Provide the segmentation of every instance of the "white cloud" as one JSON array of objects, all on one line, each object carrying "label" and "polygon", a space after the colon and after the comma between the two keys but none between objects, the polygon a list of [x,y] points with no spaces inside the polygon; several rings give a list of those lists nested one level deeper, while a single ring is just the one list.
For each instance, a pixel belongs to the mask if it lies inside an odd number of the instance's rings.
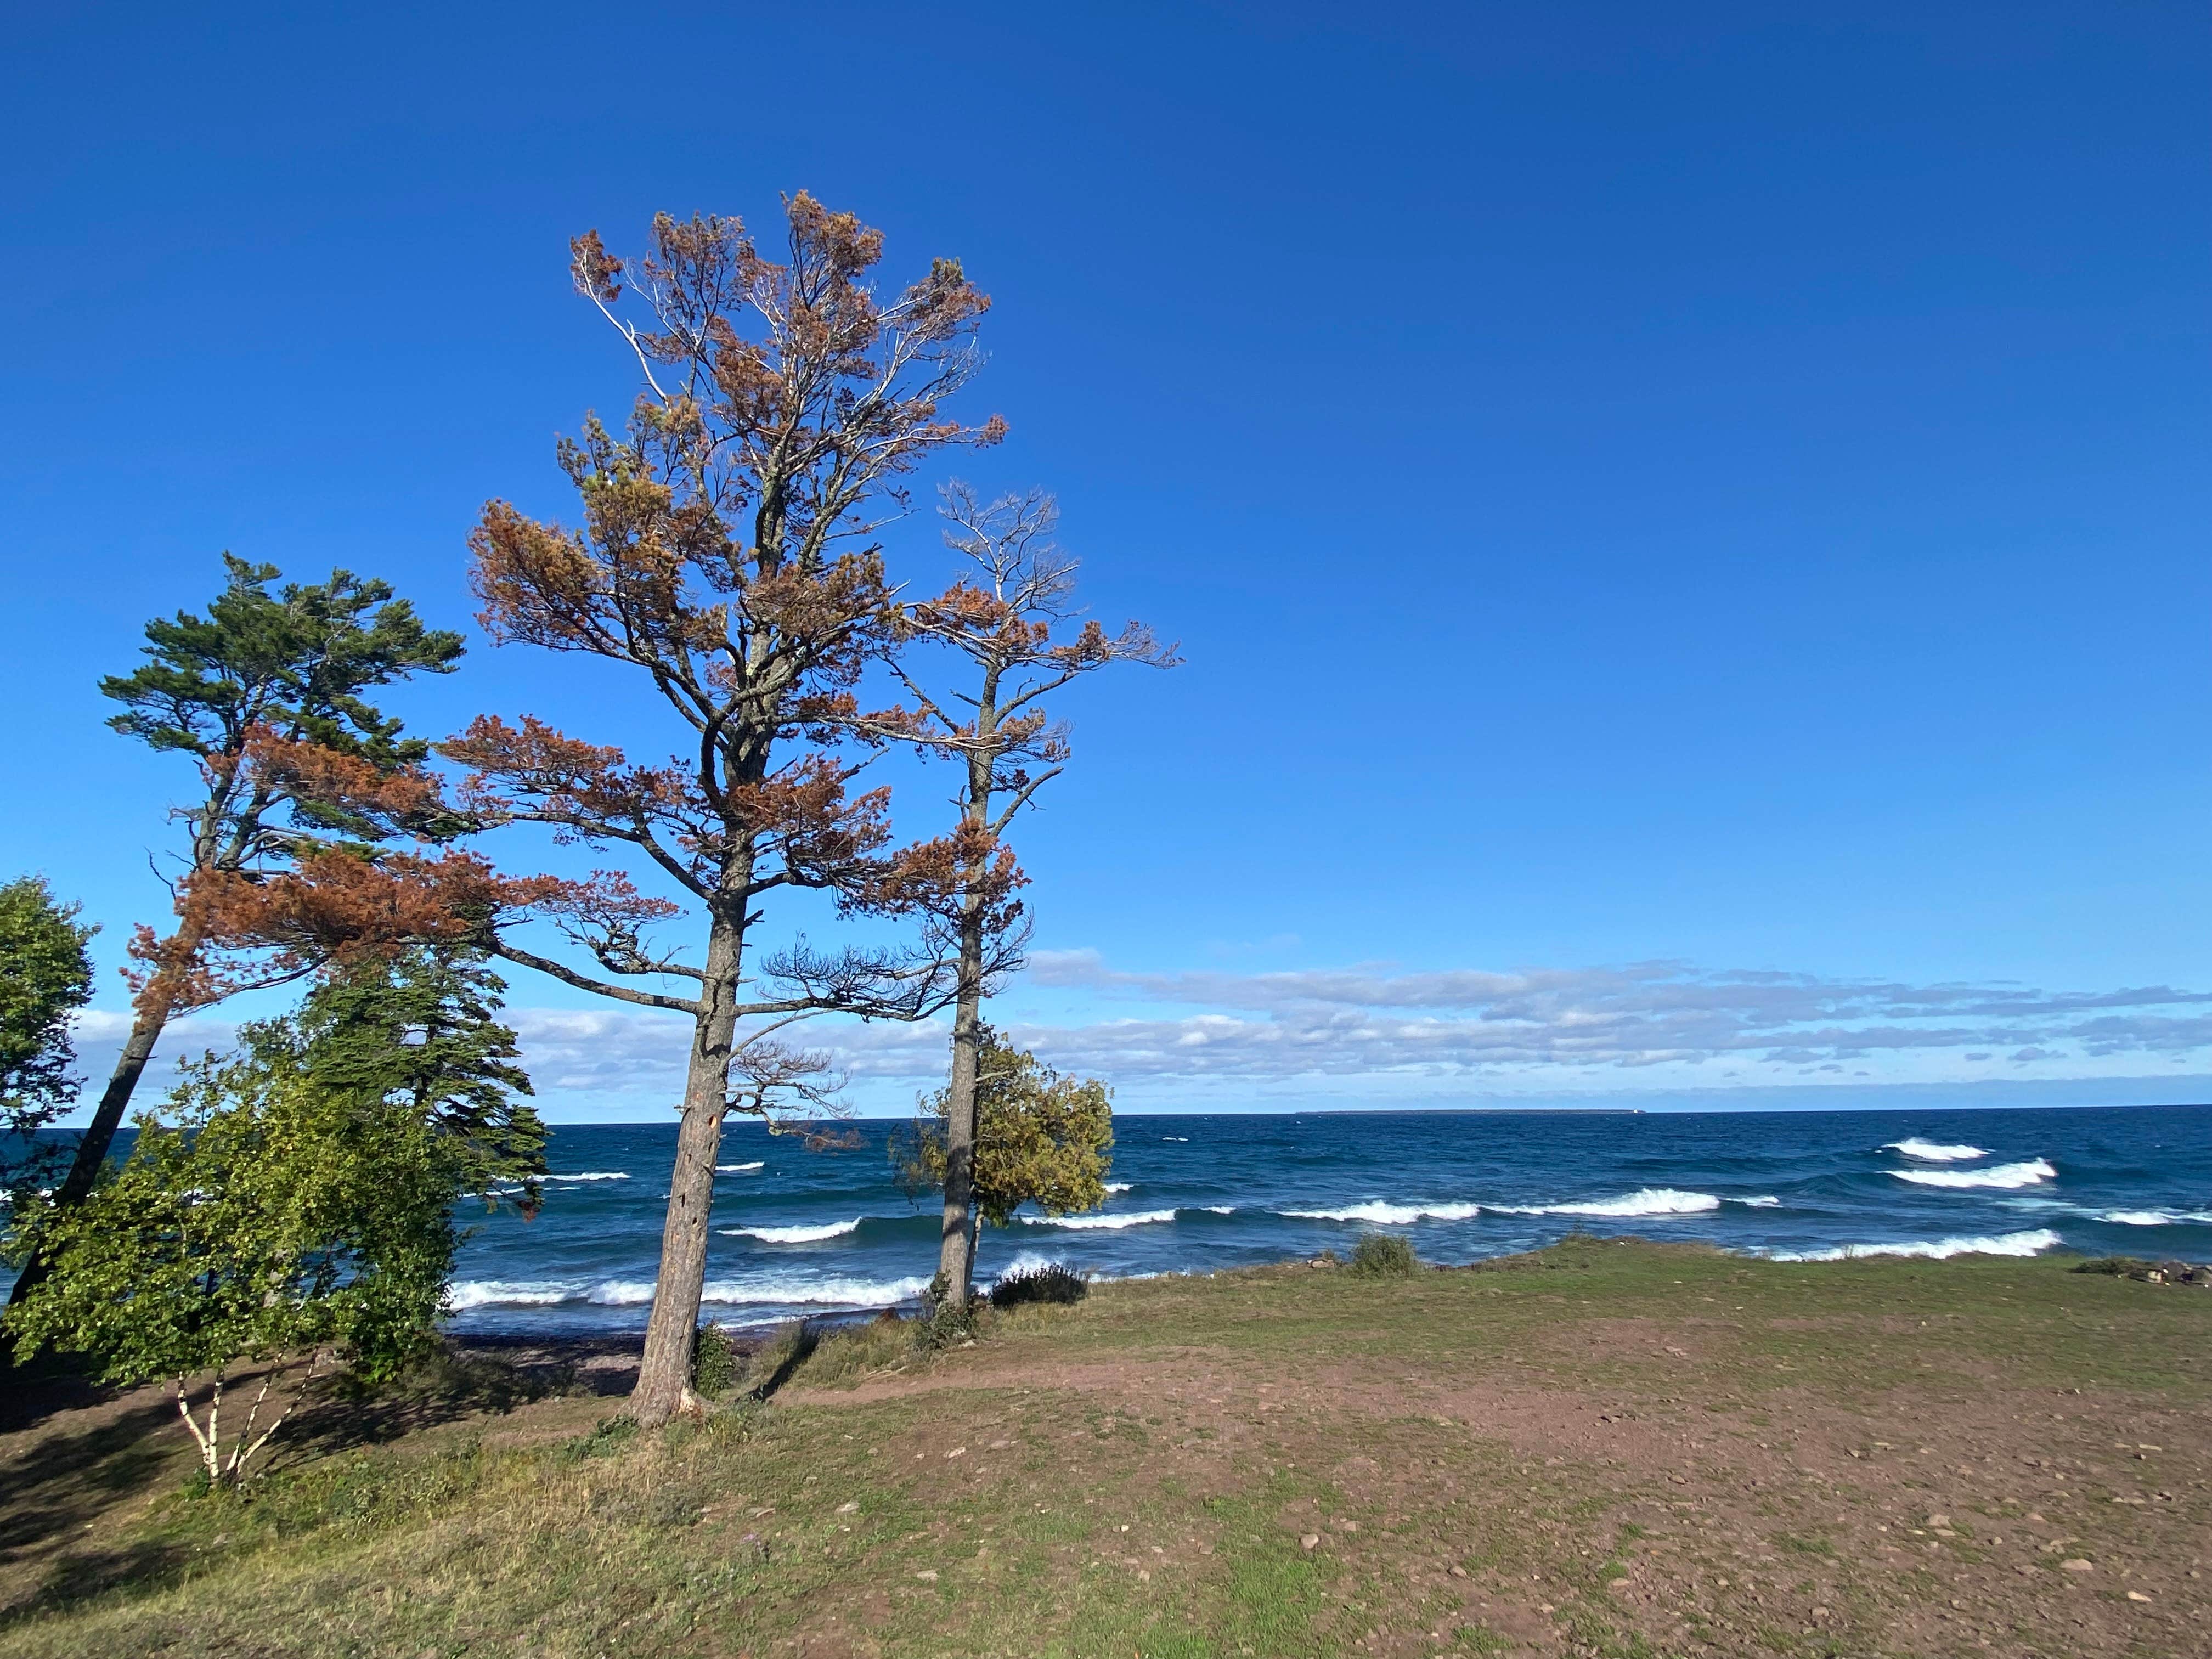
[{"label": "white cloud", "polygon": [[[1674,1088],[1731,1091],[1838,1079],[1913,1084],[1998,1077],[2037,1079],[2100,1077],[2150,1058],[2184,1062],[2212,1048],[2212,994],[2166,987],[2054,992],[2004,983],[1910,983],[1766,972],[1709,971],[1672,962],[1576,969],[1393,971],[1376,966],[1244,974],[1214,969],[1152,975],[1115,970],[1095,951],[1036,952],[1024,984],[1055,991],[1081,1012],[1054,1024],[1006,1018],[1012,1036],[1057,1066],[1134,1087],[1207,1091],[1303,1086],[1413,1099],[1484,1091],[1534,1094],[1621,1093]],[[567,1093],[672,1106],[681,1089],[690,1028],[683,1017],[629,1009],[509,1009],[544,1103]],[[865,1095],[891,1107],[901,1088],[927,1085],[943,1073],[949,1032],[942,1019],[916,1025],[827,1020],[786,1034],[802,1043],[830,1049]],[[125,1013],[92,1010],[78,1024],[87,1071],[102,1075],[129,1023]],[[224,1043],[233,1028],[205,1018],[179,1023],[162,1046],[167,1055]]]}]

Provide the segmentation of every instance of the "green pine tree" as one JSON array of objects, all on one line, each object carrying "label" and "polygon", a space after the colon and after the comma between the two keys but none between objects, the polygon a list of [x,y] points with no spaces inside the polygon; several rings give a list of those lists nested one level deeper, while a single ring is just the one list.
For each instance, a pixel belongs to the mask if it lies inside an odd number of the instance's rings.
[{"label": "green pine tree", "polygon": [[520,1064],[515,1033],[496,1019],[506,985],[480,952],[445,946],[417,946],[388,961],[366,963],[319,986],[307,998],[298,1018],[305,1067],[324,1086],[406,1104],[440,1141],[453,1165],[453,1192],[491,1198],[507,1188],[526,1214],[539,1205],[547,1131],[534,1109],[523,1099],[534,1092]]}]

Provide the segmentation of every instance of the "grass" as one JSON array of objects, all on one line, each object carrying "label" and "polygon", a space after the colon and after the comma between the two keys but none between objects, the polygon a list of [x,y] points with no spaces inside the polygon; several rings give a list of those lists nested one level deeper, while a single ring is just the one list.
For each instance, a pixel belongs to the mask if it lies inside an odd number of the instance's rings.
[{"label": "grass", "polygon": [[1366,1278],[1407,1278],[1414,1273],[1419,1264],[1410,1242],[1400,1236],[1370,1233],[1359,1237],[1349,1258],[1348,1267],[1353,1274]]},{"label": "grass", "polygon": [[601,1399],[511,1400],[370,1444],[293,1458],[252,1499],[185,1498],[171,1425],[143,1418],[61,1419],[8,1442],[1,1485],[0,1655],[765,1655],[773,1651],[900,1655],[1740,1654],[2184,1653],[2205,1614],[2201,1540],[2212,1530],[2204,1413],[2212,1293],[2069,1273],[2059,1261],[1759,1264],[1701,1249],[1584,1241],[1488,1268],[1377,1279],[1302,1265],[1096,1287],[1083,1303],[986,1312],[974,1347],[927,1352],[898,1323],[785,1337],[758,1354],[708,1422],[640,1434]]}]

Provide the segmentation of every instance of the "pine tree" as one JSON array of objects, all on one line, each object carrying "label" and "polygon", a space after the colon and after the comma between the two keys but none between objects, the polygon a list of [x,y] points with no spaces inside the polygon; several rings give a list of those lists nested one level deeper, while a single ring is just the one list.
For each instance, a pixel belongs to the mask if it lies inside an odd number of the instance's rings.
[{"label": "pine tree", "polygon": [[427,944],[357,963],[318,986],[307,999],[299,1018],[307,1070],[324,1086],[410,1106],[451,1158],[455,1193],[493,1198],[507,1188],[526,1214],[539,1207],[547,1130],[533,1108],[519,1098],[535,1092],[520,1061],[516,1033],[496,1019],[506,985],[477,950]]}]

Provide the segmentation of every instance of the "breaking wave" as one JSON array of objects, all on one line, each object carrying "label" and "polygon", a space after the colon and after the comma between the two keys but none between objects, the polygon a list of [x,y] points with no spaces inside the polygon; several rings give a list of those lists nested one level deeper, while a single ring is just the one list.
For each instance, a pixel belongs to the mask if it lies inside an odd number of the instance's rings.
[{"label": "breaking wave", "polygon": [[751,1162],[715,1166],[717,1173],[730,1174],[743,1173],[758,1170],[764,1167],[764,1161]]},{"label": "breaking wave", "polygon": [[1400,1204],[1377,1200],[1329,1209],[1280,1211],[1281,1214],[1299,1218],[1394,1225],[1410,1224],[1423,1219],[1459,1220],[1474,1218],[1483,1207],[1471,1202]]},{"label": "breaking wave", "polygon": [[878,1280],[842,1278],[818,1280],[708,1281],[702,1299],[722,1304],[792,1304],[861,1307],[889,1306],[919,1297],[931,1282],[926,1275]]},{"label": "breaking wave", "polygon": [[510,1305],[549,1305],[587,1299],[581,1291],[573,1288],[544,1285],[510,1284],[499,1281],[465,1280],[454,1282],[449,1288],[448,1305],[456,1311],[474,1307]]},{"label": "breaking wave", "polygon": [[2039,1158],[1972,1170],[1890,1170],[1894,1178],[1921,1185],[1947,1188],[2015,1189],[2036,1185],[2056,1177],[2057,1170],[2046,1159]]},{"label": "breaking wave", "polygon": [[1928,1162],[1946,1162],[1960,1161],[1988,1156],[1985,1149],[1963,1144],[1951,1145],[1932,1142],[1916,1136],[1894,1143],[1888,1143],[1881,1149],[1898,1152],[1905,1156]]},{"label": "breaking wave", "polygon": [[2023,1257],[2035,1255],[2061,1242],[2059,1234],[2046,1228],[1996,1236],[1874,1244],[1853,1244],[1800,1251],[1770,1250],[1753,1252],[1776,1261],[1814,1262],[1881,1256],[1945,1259],[1960,1255],[1976,1254]]},{"label": "breaking wave", "polygon": [[2107,1224],[2136,1226],[2156,1226],[2212,1223],[2212,1212],[2191,1211],[2179,1212],[2111,1210],[2094,1213],[2094,1218]]},{"label": "breaking wave", "polygon": [[749,1237],[769,1243],[801,1243],[818,1242],[850,1234],[858,1230],[862,1218],[843,1222],[726,1228],[716,1230],[725,1236]]},{"label": "breaking wave", "polygon": [[[703,1288],[702,1300],[722,1305],[817,1305],[860,1308],[891,1305],[919,1296],[930,1281],[925,1277],[879,1280],[840,1278],[823,1279],[709,1280]],[[643,1305],[652,1301],[655,1286],[649,1281],[605,1280],[596,1283],[465,1280],[451,1286],[450,1306],[456,1311],[480,1307],[581,1305],[611,1307]]]},{"label": "breaking wave", "polygon": [[1491,1207],[1514,1214],[1571,1216],[1618,1218],[1650,1218],[1703,1213],[1718,1209],[1723,1200],[1715,1194],[1664,1188],[1646,1188],[1615,1199],[1529,1206],[1498,1206]]},{"label": "breaking wave", "polygon": [[1174,1208],[1145,1212],[1102,1215],[1075,1215],[1058,1217],[1022,1217],[1024,1224],[1076,1230],[1118,1230],[1139,1225],[1174,1221],[1177,1212]]},{"label": "breaking wave", "polygon": [[580,1182],[626,1181],[632,1178],[629,1173],[618,1171],[592,1171],[571,1173],[556,1172],[547,1174],[544,1178],[550,1181]]},{"label": "breaking wave", "polygon": [[1109,1194],[1115,1194],[1125,1193],[1132,1189],[1134,1183],[1128,1182],[1109,1182],[1103,1184],[1103,1190]]}]

